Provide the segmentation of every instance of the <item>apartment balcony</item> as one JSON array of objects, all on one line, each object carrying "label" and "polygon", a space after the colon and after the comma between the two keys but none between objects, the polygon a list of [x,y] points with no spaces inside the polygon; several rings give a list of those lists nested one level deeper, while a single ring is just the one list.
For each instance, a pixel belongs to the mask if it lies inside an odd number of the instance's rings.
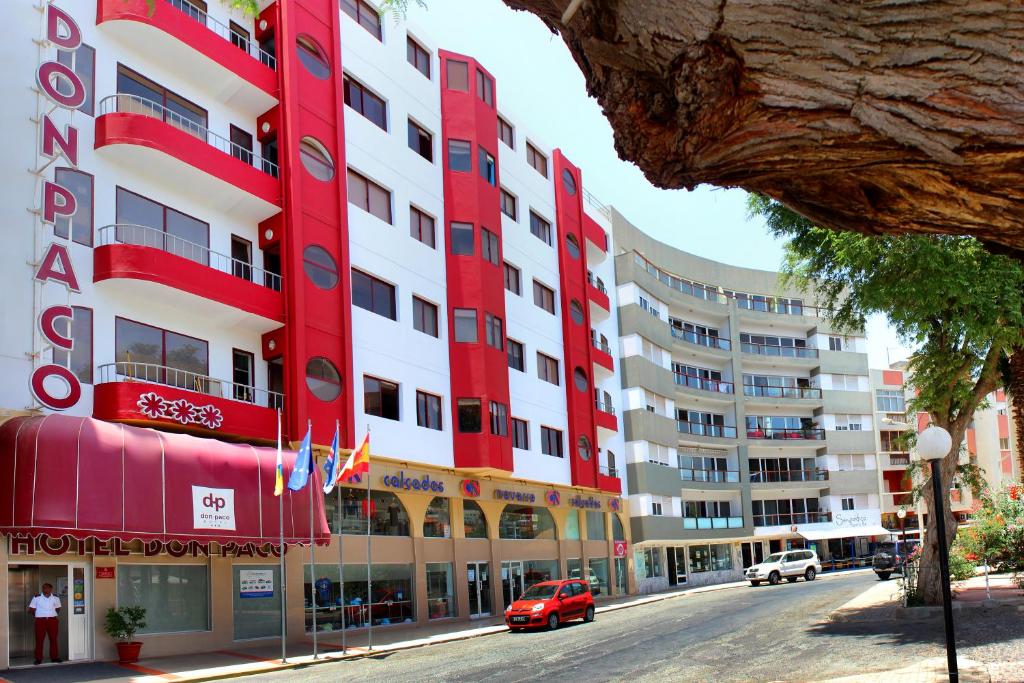
[{"label": "apartment balcony", "polygon": [[832,513],[828,511],[818,512],[790,513],[753,515],[753,527],[775,527],[805,524],[828,523],[832,521]]},{"label": "apartment balcony", "polygon": [[606,286],[601,278],[588,271],[587,298],[590,303],[591,315],[599,319],[606,319],[610,314],[611,308],[609,295]]},{"label": "apartment balcony", "polygon": [[584,240],[586,245],[587,259],[587,263],[602,263],[607,256],[609,244],[609,239],[607,234],[603,228],[595,221],[585,214],[582,227]]},{"label": "apartment balcony", "polygon": [[825,316],[827,309],[808,305],[790,300],[759,296],[754,298],[734,296],[740,317],[752,321],[760,321],[783,324],[791,324],[798,327],[806,328],[816,324],[815,318],[820,318]]},{"label": "apartment balcony", "polygon": [[818,366],[819,349],[803,347],[776,346],[747,342],[741,342],[741,351],[752,356],[756,356],[760,360],[771,362],[783,361],[809,367]]},{"label": "apartment balcony", "polygon": [[727,445],[733,445],[737,435],[736,428],[731,426],[713,425],[682,420],[676,420],[677,431],[682,439],[699,443],[703,443]]},{"label": "apartment balcony", "polygon": [[750,471],[750,483],[782,483],[805,482],[821,482],[829,480],[829,474],[828,470],[820,469],[804,469],[800,470],[784,470]]},{"label": "apartment balcony", "polygon": [[125,299],[137,298],[144,302],[160,303],[189,310],[194,315],[217,320],[226,327],[239,327],[263,334],[279,327],[285,322],[281,277],[184,239],[147,226],[133,225],[111,225],[99,229],[94,254],[94,282],[106,282],[103,290],[118,292]]},{"label": "apartment balcony", "polygon": [[608,344],[603,342],[596,338],[592,337],[591,339],[594,350],[592,357],[593,362],[599,366],[606,369],[611,372],[614,372],[614,359],[611,348]]},{"label": "apartment balcony", "polygon": [[162,185],[169,184],[206,202],[215,201],[220,208],[248,221],[258,222],[281,212],[281,186],[276,165],[160,104],[135,95],[115,94],[101,100],[95,126],[95,148],[108,158],[122,164],[129,172],[144,176]]},{"label": "apartment balcony", "polygon": [[680,477],[683,488],[692,489],[709,489],[736,488],[723,486],[724,485],[740,483],[740,472],[736,470],[715,470],[699,469],[679,468]]},{"label": "apartment balcony", "polygon": [[821,389],[810,387],[785,387],[754,385],[743,384],[743,393],[748,403],[756,405],[784,407],[789,406],[815,407],[821,405],[823,400]]},{"label": "apartment balcony", "polygon": [[613,466],[600,466],[598,477],[598,488],[603,491],[620,495],[623,493],[619,471]]},{"label": "apartment balcony", "polygon": [[894,512],[901,508],[912,508],[913,504],[913,494],[908,491],[906,492],[884,492],[881,497],[882,501],[882,510],[885,512]]},{"label": "apartment balcony", "polygon": [[275,56],[263,50],[250,38],[217,21],[186,0],[98,0],[97,25],[107,34],[155,62],[174,65],[175,72],[215,95],[218,101],[249,111],[255,117],[264,113],[278,102],[278,81]]},{"label": "apartment balcony", "polygon": [[686,530],[708,530],[731,529],[742,529],[744,525],[742,517],[683,517],[683,528]]},{"label": "apartment balcony", "polygon": [[725,403],[730,403],[734,401],[734,383],[716,380],[678,372],[673,372],[673,379],[677,389],[684,393],[707,400]]},{"label": "apartment balcony", "polygon": [[783,441],[790,445],[806,445],[802,442],[824,441],[825,437],[825,430],[820,428],[747,428],[746,433],[747,438],[751,440]]},{"label": "apartment balcony", "polygon": [[284,406],[282,394],[165,366],[132,362],[119,362],[99,366],[99,379],[94,390],[93,416],[100,419],[224,438],[270,442],[276,438],[277,430],[276,410]]},{"label": "apartment balcony", "polygon": [[883,469],[894,470],[905,470],[911,463],[910,453],[906,452],[892,452],[880,454],[880,463]]},{"label": "apartment balcony", "polygon": [[731,340],[727,338],[714,336],[683,330],[669,325],[671,335],[674,339],[682,342],[686,349],[694,355],[723,359],[731,357]]},{"label": "apartment balcony", "polygon": [[597,427],[612,432],[618,432],[618,423],[614,407],[597,399],[595,402]]}]

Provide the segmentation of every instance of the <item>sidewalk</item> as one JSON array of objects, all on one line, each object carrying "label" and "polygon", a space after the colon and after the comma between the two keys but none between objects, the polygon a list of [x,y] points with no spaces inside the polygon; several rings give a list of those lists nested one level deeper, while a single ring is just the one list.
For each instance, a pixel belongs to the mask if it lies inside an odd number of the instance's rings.
[{"label": "sidewalk", "polygon": [[[341,632],[323,632],[318,634],[319,659],[315,661],[311,657],[312,640],[288,643],[288,664],[280,663],[280,641],[272,641],[256,647],[164,657],[143,658],[136,664],[119,664],[115,662],[100,662],[33,667],[0,672],[0,683],[86,683],[102,681],[106,683],[154,683],[210,681],[299,667],[484,636],[506,631],[501,615],[470,622],[463,621],[435,622],[414,628],[388,627],[374,629],[372,652],[367,649],[367,635],[364,629],[346,632],[347,654],[341,654]],[[745,581],[701,587],[680,589],[642,596],[625,596],[599,600],[596,611],[598,615],[610,612],[692,595],[747,586]],[[860,570],[819,576],[819,580],[828,580],[864,571]]]}]

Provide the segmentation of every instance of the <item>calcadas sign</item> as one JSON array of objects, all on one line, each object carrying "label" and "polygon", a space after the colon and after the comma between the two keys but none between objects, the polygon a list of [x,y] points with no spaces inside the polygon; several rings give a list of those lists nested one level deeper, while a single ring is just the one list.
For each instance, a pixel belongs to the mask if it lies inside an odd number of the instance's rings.
[{"label": "calcadas sign", "polygon": [[[56,107],[48,106],[39,121],[41,168],[45,169],[59,158],[64,158],[70,166],[77,168],[79,131],[69,123],[59,126],[54,120],[58,109],[75,110],[85,102],[87,93],[84,83],[72,69],[54,59],[39,63],[36,72],[36,81],[41,93]],[[67,368],[50,362],[35,368],[30,379],[31,392],[41,404],[53,410],[66,410],[77,404],[81,396],[81,386],[77,377]],[[51,282],[61,285],[71,292],[79,292],[80,288],[68,246],[58,241],[51,241],[44,249],[33,278],[42,285]],[[73,346],[71,330],[72,307],[65,305],[43,307],[36,320],[42,337],[55,348],[71,352]],[[46,41],[62,50],[74,51],[82,44],[82,35],[79,26],[65,11],[51,4],[46,4]],[[70,219],[77,211],[76,198],[70,190],[53,181],[43,179],[40,215],[43,224],[53,225],[61,217]],[[66,320],[67,335],[57,330],[57,321]]]}]

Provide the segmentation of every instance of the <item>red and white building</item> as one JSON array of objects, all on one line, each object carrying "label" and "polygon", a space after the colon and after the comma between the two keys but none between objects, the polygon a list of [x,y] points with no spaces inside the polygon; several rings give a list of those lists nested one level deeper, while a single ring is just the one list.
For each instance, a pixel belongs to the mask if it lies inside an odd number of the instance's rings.
[{"label": "red and white building", "polygon": [[[500,95],[500,78],[470,56],[447,52],[413,24],[384,22],[364,0],[301,0],[261,0],[259,16],[249,18],[216,0],[33,0],[8,6],[3,126],[7,133],[3,202],[7,248],[0,255],[5,291],[0,332],[0,526],[0,592],[29,595],[48,579],[68,601],[61,650],[71,660],[110,658],[113,645],[100,628],[107,606],[165,604],[142,636],[149,655],[211,649],[279,634],[279,618],[266,618],[282,579],[271,546],[279,534],[271,475],[279,409],[286,441],[296,443],[312,424],[313,443],[326,448],[337,426],[345,449],[371,431],[371,499],[360,486],[316,502],[314,527],[302,521],[308,498],[289,498],[285,535],[294,544],[313,533],[319,545],[312,570],[305,550],[287,553],[288,637],[306,637],[312,584],[332,629],[365,625],[367,602],[389,606],[372,617],[380,625],[495,614],[523,584],[547,576],[586,576],[607,595],[631,590],[622,439],[615,413],[620,388],[609,212],[586,193],[581,171],[541,130],[528,132],[530,106]],[[26,636],[21,614],[1,603],[0,669],[24,663]],[[212,526],[201,524],[195,490],[232,491],[230,521]],[[374,535],[374,592],[367,596],[364,541],[367,525]],[[339,525],[345,534],[344,596],[337,565]],[[273,596],[250,590],[259,581]]]}]

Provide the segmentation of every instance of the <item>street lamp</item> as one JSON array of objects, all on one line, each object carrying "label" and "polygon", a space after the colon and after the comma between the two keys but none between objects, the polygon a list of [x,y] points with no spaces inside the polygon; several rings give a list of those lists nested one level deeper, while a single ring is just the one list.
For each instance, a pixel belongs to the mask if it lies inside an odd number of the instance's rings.
[{"label": "street lamp", "polygon": [[930,462],[934,504],[933,513],[936,517],[936,530],[938,537],[939,560],[943,599],[948,674],[950,683],[958,683],[958,672],[951,601],[948,550],[946,538],[944,500],[941,473],[941,462],[951,449],[952,441],[950,434],[943,428],[935,426],[929,426],[917,436],[917,450],[922,459]]},{"label": "street lamp", "polygon": [[[906,508],[900,507],[896,513],[900,521],[901,533],[901,541],[903,544],[903,563],[901,573],[904,590],[904,606],[906,608],[909,596],[908,589],[909,585],[908,570],[908,555],[906,543],[905,528]],[[897,547],[896,558],[899,559],[899,551]]]}]

